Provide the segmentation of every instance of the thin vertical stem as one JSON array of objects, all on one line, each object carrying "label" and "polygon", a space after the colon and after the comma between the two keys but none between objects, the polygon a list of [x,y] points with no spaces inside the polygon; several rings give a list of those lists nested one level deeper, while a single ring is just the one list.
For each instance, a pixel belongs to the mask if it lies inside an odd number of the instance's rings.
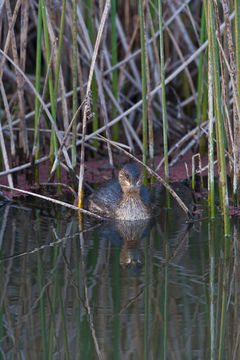
[{"label": "thin vertical stem", "polygon": [[212,52],[213,64],[213,80],[214,102],[215,107],[216,127],[216,134],[218,142],[218,146],[217,149],[219,153],[219,158],[220,162],[219,167],[220,178],[222,195],[222,210],[224,218],[224,230],[225,236],[229,236],[230,232],[229,225],[229,205],[227,183],[227,176],[225,154],[225,148],[224,127],[222,110],[221,103],[220,83],[219,62],[219,56],[217,47],[217,43],[215,35],[216,30],[214,12],[212,0],[208,0],[208,11],[209,15],[208,30],[210,34],[212,47],[208,50]]},{"label": "thin vertical stem", "polygon": [[[77,110],[77,0],[74,0],[73,3],[73,97],[72,112],[73,116],[74,116]],[[76,119],[73,123],[72,128],[72,164],[74,170],[76,166]]]},{"label": "thin vertical stem", "polygon": [[[94,46],[95,35],[94,26],[95,22],[94,7],[95,7],[94,0],[87,0],[87,1],[86,22],[89,36],[92,46]],[[97,83],[95,74],[93,74],[92,84],[91,88],[92,94],[92,112],[94,113],[93,122],[93,130],[94,132],[98,130],[99,125],[98,116],[98,111],[97,107],[98,95]],[[93,142],[95,147],[97,148],[99,144],[98,140],[94,139]],[[99,88],[99,94],[101,90]]]},{"label": "thin vertical stem", "polygon": [[[139,6],[140,28],[141,50],[141,66],[142,88],[142,125],[143,147],[143,163],[146,164],[147,162],[147,93],[146,72],[146,50],[144,38],[144,29],[145,23],[144,19],[143,0],[139,0]],[[146,186],[147,182],[147,174],[144,168],[144,183]]]},{"label": "thin vertical stem", "polygon": [[[214,125],[213,108],[213,58],[211,49],[212,47],[212,41],[209,28],[208,29],[209,44],[208,59],[208,166],[208,204],[210,208],[211,218],[215,218],[214,197],[214,130],[213,123]],[[208,11],[208,25],[210,22],[210,14]]]},{"label": "thin vertical stem", "polygon": [[[117,63],[118,56],[117,55],[117,36],[116,19],[117,13],[116,4],[116,0],[111,0],[111,44],[112,64],[113,68]],[[116,68],[112,73],[112,84],[113,94],[116,99],[118,99],[118,72]],[[118,141],[119,137],[119,125],[117,122],[113,127],[113,139],[114,141]],[[117,115],[117,110],[114,104],[113,103],[112,108],[113,109],[112,114],[112,115],[114,119]]]},{"label": "thin vertical stem", "polygon": [[[86,128],[87,118],[87,114],[89,111],[89,105],[88,101],[85,102],[85,104],[83,113],[82,130],[82,140],[80,160],[79,182],[78,189],[78,207],[81,208],[83,207],[83,199],[84,195],[83,191],[84,171],[85,144]],[[86,93],[86,99],[87,100],[89,100],[90,92],[92,81],[95,63],[96,63],[96,59],[100,43],[104,27],[107,17],[109,10],[110,4],[110,0],[106,0],[106,1],[98,32],[94,49],[89,75]]]},{"label": "thin vertical stem", "polygon": [[[165,83],[164,61],[164,50],[163,31],[162,10],[162,0],[158,0],[159,21],[160,43],[160,50],[161,72],[161,90],[162,106],[163,128],[163,134],[164,150],[164,154],[165,176],[165,180],[168,184],[169,182],[169,177],[168,156],[168,149],[167,128],[167,121],[166,104]],[[170,196],[168,192],[167,193],[166,200],[166,205],[168,209],[170,206]]]},{"label": "thin vertical stem", "polygon": [[62,3],[62,7],[61,18],[60,27],[59,40],[58,47],[57,62],[55,80],[54,89],[55,99],[57,99],[58,93],[58,88],[59,76],[61,59],[62,51],[63,36],[64,28],[64,23],[66,8],[66,0],[63,0]]},{"label": "thin vertical stem", "polygon": [[[42,12],[40,6],[41,0],[39,0],[38,16],[37,31],[37,39],[36,60],[36,82],[35,84],[36,90],[40,95],[41,75],[41,61],[42,39]],[[38,160],[39,158],[39,133],[37,134],[37,132],[39,117],[40,102],[37,96],[35,96],[35,109],[34,130],[34,138],[37,136],[36,142],[35,159]],[[35,170],[35,181],[38,185],[39,179],[39,167],[40,166],[36,165]]]},{"label": "thin vertical stem", "polygon": [[[46,11],[45,4],[45,0],[40,0],[42,13],[43,26],[45,45],[47,64],[48,65],[50,61],[50,49],[48,31],[47,24]],[[52,72],[50,68],[49,77],[49,89],[51,106],[52,116],[55,123],[56,123],[56,106],[54,90],[53,85]],[[50,161],[53,162],[53,152],[54,150],[55,155],[57,155],[58,149],[57,139],[56,134],[54,128],[52,128],[51,139]],[[60,168],[58,164],[57,169],[57,173],[59,179],[60,177]]]}]

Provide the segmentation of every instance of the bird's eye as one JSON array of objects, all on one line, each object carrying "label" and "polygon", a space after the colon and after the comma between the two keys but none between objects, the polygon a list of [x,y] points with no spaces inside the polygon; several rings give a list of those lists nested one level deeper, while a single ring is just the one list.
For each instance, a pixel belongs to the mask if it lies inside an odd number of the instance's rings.
[{"label": "bird's eye", "polygon": [[140,179],[139,179],[136,184],[138,185],[136,186],[140,186],[142,184],[142,180]]}]

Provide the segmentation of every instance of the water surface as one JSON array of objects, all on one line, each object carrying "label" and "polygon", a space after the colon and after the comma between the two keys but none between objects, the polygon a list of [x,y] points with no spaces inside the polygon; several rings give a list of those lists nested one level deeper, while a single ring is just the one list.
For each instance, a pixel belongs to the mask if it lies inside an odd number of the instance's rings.
[{"label": "water surface", "polygon": [[[80,223],[78,216],[61,208],[43,203],[34,206],[28,202],[3,204],[0,209],[0,346],[0,359],[127,359],[239,359],[240,328],[239,323],[239,262],[240,256],[239,233],[239,220],[232,221],[232,238],[224,238],[221,216],[211,223],[208,219],[188,224],[182,210],[175,206],[170,210],[161,210],[158,216],[150,221],[128,222],[93,222],[85,218],[84,224]],[[207,216],[202,212],[201,217]]]}]

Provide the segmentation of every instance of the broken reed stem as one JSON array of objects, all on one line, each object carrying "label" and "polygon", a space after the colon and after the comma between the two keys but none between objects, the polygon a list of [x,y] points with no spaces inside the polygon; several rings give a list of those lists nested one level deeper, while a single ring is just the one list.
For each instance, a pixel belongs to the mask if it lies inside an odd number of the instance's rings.
[{"label": "broken reed stem", "polygon": [[[84,168],[85,146],[86,127],[87,123],[87,112],[89,112],[89,110],[88,101],[86,101],[83,112],[82,129],[82,139],[80,159],[79,183],[78,190],[78,207],[81,208],[83,207],[83,192],[84,172]],[[108,14],[110,6],[111,0],[106,0],[106,2],[102,16],[96,40],[94,49],[90,68],[88,81],[86,93],[86,99],[89,99],[89,94],[90,92],[93,75],[95,65],[99,47],[104,27]]]}]

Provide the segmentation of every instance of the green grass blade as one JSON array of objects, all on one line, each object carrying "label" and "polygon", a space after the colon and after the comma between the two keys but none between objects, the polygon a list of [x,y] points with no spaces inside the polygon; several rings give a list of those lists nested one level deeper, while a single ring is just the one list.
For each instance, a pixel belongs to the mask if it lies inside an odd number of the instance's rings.
[{"label": "green grass blade", "polygon": [[[44,32],[45,48],[46,53],[47,65],[48,67],[50,60],[50,48],[48,32],[47,24],[46,11],[45,4],[45,0],[40,0],[41,8],[42,12],[43,28]],[[52,72],[50,68],[49,79],[49,90],[51,106],[52,116],[54,121],[56,122],[56,106],[54,90],[53,85]],[[51,140],[51,146],[52,152],[54,149],[55,155],[57,155],[58,147],[56,134],[54,129],[52,127]],[[60,167],[58,164],[57,169],[57,175],[59,179],[60,177]],[[50,160],[52,164],[53,162],[53,154],[51,151],[50,156]]]},{"label": "green grass blade", "polygon": [[221,102],[220,83],[219,60],[219,56],[216,37],[215,35],[216,27],[214,13],[213,5],[211,0],[208,0],[208,12],[209,16],[208,27],[209,36],[211,37],[211,44],[208,50],[212,52],[213,66],[213,86],[215,111],[216,125],[216,133],[218,145],[217,149],[219,153],[219,157],[220,163],[219,170],[221,186],[222,196],[222,210],[224,218],[224,232],[227,237],[230,233],[229,222],[229,211],[227,181],[227,175],[225,155],[225,146],[224,127],[222,109]]}]

